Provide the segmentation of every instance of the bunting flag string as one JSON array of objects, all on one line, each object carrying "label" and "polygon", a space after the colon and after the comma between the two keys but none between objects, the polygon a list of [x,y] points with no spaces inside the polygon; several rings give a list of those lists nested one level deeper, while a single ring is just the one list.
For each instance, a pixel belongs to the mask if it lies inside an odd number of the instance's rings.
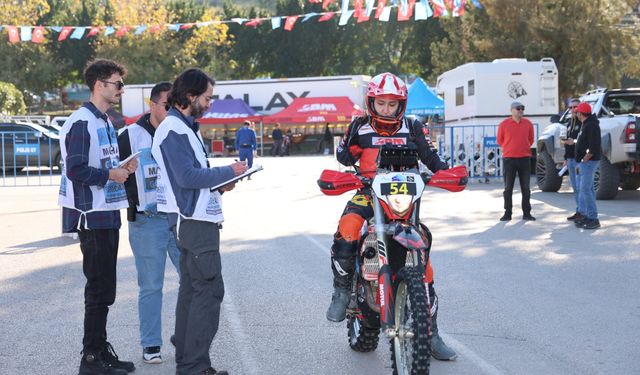
[{"label": "bunting flag string", "polygon": [[[350,0],[341,0],[341,10],[331,11],[325,11],[336,0],[309,0],[310,3],[322,3],[323,13],[312,12],[305,14],[248,19],[244,18],[234,18],[230,20],[221,20],[174,24],[89,26],[0,25],[0,30],[6,29],[9,42],[14,43],[22,42],[43,43],[49,38],[60,42],[71,39],[79,40],[97,37],[101,34],[105,36],[114,35],[119,38],[131,33],[136,36],[146,33],[155,33],[165,30],[176,32],[193,28],[201,28],[216,24],[226,24],[235,23],[249,27],[256,28],[264,22],[268,22],[274,30],[282,27],[287,31],[293,30],[299,19],[303,23],[317,17],[317,22],[325,22],[331,19],[336,15],[341,15],[338,24],[342,26],[347,25],[353,16],[356,23],[368,22],[372,14],[375,19],[384,22],[389,22],[392,7],[397,9],[397,21],[409,21],[412,17],[416,21],[448,16],[458,17],[464,14],[467,0],[378,0],[375,7],[375,0],[354,0],[354,9],[349,9]],[[476,8],[483,8],[479,0],[470,0]]]}]

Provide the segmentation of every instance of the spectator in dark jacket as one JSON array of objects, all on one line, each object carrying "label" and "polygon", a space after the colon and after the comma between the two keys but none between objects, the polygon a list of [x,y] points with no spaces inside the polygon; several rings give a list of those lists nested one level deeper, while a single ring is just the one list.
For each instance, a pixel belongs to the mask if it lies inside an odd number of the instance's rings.
[{"label": "spectator in dark jacket", "polygon": [[600,223],[598,219],[594,186],[594,176],[600,162],[601,156],[601,134],[598,117],[591,113],[591,107],[588,103],[584,102],[578,105],[577,110],[578,119],[582,122],[582,129],[578,137],[576,148],[576,161],[578,162],[577,183],[580,201],[579,205],[580,213],[584,218],[581,220],[575,220],[575,225],[580,228],[591,229],[595,229],[600,227]]},{"label": "spectator in dark jacket", "polygon": [[577,185],[577,181],[576,170],[577,164],[575,156],[575,144],[581,129],[582,123],[578,120],[577,113],[577,108],[581,100],[573,98],[570,102],[570,107],[571,116],[567,124],[566,135],[564,139],[561,135],[561,141],[564,145],[565,151],[564,157],[565,161],[564,164],[568,170],[571,184],[574,192],[574,196],[576,204],[576,213],[566,218],[569,220],[583,219],[580,213],[580,206],[579,193]]},{"label": "spectator in dark jacket", "polygon": [[276,123],[275,126],[274,130],[272,131],[273,147],[271,151],[272,156],[283,156],[283,134],[279,123]]}]

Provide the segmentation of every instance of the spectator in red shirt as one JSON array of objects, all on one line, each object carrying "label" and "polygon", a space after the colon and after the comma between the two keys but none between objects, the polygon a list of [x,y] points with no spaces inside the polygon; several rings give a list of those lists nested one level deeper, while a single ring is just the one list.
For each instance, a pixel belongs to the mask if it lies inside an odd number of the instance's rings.
[{"label": "spectator in red shirt", "polygon": [[522,199],[523,220],[536,220],[531,214],[530,196],[531,154],[530,148],[534,140],[533,125],[529,120],[523,117],[523,113],[525,108],[522,103],[516,101],[511,104],[511,117],[504,120],[499,124],[497,136],[497,142],[503,149],[503,155],[504,177],[505,189],[503,193],[505,213],[499,221],[506,221],[511,220],[512,212],[512,194],[516,175],[517,173],[520,184]]}]

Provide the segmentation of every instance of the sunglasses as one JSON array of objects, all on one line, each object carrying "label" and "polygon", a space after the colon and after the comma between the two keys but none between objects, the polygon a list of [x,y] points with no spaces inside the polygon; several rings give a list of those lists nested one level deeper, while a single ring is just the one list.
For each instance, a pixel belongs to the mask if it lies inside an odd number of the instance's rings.
[{"label": "sunglasses", "polygon": [[124,82],[120,81],[113,82],[104,80],[99,80],[102,82],[108,84],[112,84],[118,89],[116,90],[120,90],[125,86]]},{"label": "sunglasses", "polygon": [[578,107],[576,106],[571,106],[568,108],[572,109],[576,109]]},{"label": "sunglasses", "polygon": [[523,106],[518,106],[516,107],[513,108],[519,111],[524,111],[525,107]]}]

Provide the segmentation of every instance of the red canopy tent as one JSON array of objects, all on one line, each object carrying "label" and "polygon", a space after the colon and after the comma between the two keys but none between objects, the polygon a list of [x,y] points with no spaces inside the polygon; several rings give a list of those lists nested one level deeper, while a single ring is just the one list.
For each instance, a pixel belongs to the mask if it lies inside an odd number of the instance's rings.
[{"label": "red canopy tent", "polygon": [[323,97],[297,98],[285,109],[275,114],[263,118],[264,124],[271,124],[275,123],[290,124],[324,123],[347,122],[351,121],[352,116],[359,116],[364,114],[363,110],[346,96],[339,96],[335,97]]}]

